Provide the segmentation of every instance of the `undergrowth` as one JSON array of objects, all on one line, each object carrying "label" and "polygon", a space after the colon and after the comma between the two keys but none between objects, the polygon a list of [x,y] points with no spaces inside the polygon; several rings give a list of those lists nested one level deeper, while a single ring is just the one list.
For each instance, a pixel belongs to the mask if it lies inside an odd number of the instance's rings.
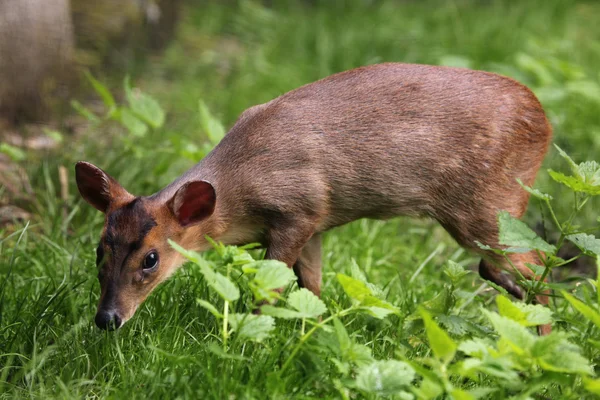
[{"label": "undergrowth", "polygon": [[[4,144],[0,148],[27,168],[36,195],[30,206],[35,215],[29,222],[0,229],[0,396],[47,398],[291,398],[516,398],[596,398],[600,393],[597,364],[600,358],[600,298],[594,265],[559,282],[552,278],[579,261],[594,262],[599,254],[597,196],[600,192],[600,168],[592,160],[600,148],[599,85],[597,40],[600,35],[594,16],[600,9],[593,3],[552,0],[525,2],[448,2],[273,2],[271,9],[252,1],[188,5],[178,38],[162,58],[150,61],[140,76],[125,80],[120,97],[89,74],[88,80],[105,106],[105,113],[94,112],[83,100],[72,104],[89,122],[88,134],[72,140],[61,132],[64,152],[48,155],[28,153]],[[128,323],[116,332],[98,331],[93,322],[99,292],[94,254],[103,218],[77,198],[73,181],[68,200],[61,199],[56,169],[84,158],[101,166],[137,194],[151,194],[208,153],[243,109],[270,99],[297,86],[341,70],[384,60],[453,65],[494,71],[514,77],[531,87],[543,102],[554,128],[557,147],[552,149],[534,189],[527,224],[499,213],[502,248],[492,250],[501,253],[537,250],[544,264],[531,267],[541,280],[521,282],[528,294],[525,302],[517,301],[472,271],[478,260],[457,246],[439,226],[429,221],[400,218],[386,222],[361,220],[325,234],[323,246],[324,282],[321,300],[296,286],[293,275],[280,263],[262,260],[263,250],[215,245],[215,250],[201,255],[178,249],[192,261],[152,294]],[[550,307],[531,304],[536,294],[552,289]],[[537,337],[535,326],[552,322],[553,334]],[[284,293],[272,290],[285,285]]]}]

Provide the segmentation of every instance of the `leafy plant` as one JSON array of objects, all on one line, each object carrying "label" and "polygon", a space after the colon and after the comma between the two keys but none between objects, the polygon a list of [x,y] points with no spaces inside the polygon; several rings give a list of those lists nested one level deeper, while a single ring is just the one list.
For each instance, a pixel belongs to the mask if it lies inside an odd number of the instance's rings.
[{"label": "leafy plant", "polygon": [[127,105],[118,105],[114,97],[108,88],[89,73],[85,71],[85,75],[94,90],[103,101],[106,111],[103,116],[98,116],[93,112],[76,101],[72,101],[72,106],[82,115],[95,124],[109,120],[118,122],[127,129],[131,136],[140,138],[146,136],[150,128],[157,129],[163,126],[165,119],[165,113],[157,101],[147,94],[143,93],[138,89],[132,89],[129,77],[126,77],[124,81],[124,90],[127,101]]},{"label": "leafy plant", "polygon": [[[261,296],[255,298],[257,302],[266,299],[273,300],[279,297],[275,289],[286,285],[296,278],[293,273],[284,263],[272,260],[255,261],[245,249],[215,243],[215,249],[224,262],[219,268],[203,259],[201,255],[195,252],[186,250],[171,240],[170,245],[199,268],[207,283],[219,296],[223,302],[223,312],[218,311],[217,307],[206,300],[198,299],[198,304],[208,310],[218,319],[222,320],[222,328],[221,333],[223,350],[227,352],[227,342],[232,332],[236,332],[241,339],[261,341],[268,337],[274,328],[274,319],[268,315],[236,314],[229,314],[230,305],[240,299],[240,291],[237,284],[230,279],[232,274],[237,273],[238,281],[243,280],[247,287],[251,287]],[[218,270],[224,271],[225,276]]]}]

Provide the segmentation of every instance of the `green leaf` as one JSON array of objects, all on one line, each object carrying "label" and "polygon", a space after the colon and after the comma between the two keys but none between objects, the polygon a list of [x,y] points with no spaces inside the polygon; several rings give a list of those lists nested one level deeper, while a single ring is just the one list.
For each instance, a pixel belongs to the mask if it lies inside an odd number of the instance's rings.
[{"label": "green leaf", "polygon": [[222,244],[224,243],[218,243],[215,247],[215,245],[211,243],[215,248],[222,259],[224,264],[234,264],[241,261],[242,265],[245,263],[247,257],[241,255],[247,253],[243,250],[242,250],[235,246],[227,245]]},{"label": "green leaf", "polygon": [[453,399],[460,400],[474,400],[477,398],[476,397],[469,393],[460,389],[453,389],[451,393]]},{"label": "green leaf", "polygon": [[386,395],[396,394],[404,389],[408,389],[415,376],[415,372],[410,365],[400,361],[394,360],[387,360],[385,361],[376,361],[359,369],[356,379],[356,386],[360,389],[366,392],[375,394]]},{"label": "green leaf", "polygon": [[436,357],[446,364],[447,364],[453,359],[457,349],[457,345],[446,332],[441,329],[428,312],[421,308],[420,313],[423,319],[430,347]]},{"label": "green leaf", "polygon": [[441,314],[437,318],[438,323],[448,332],[454,335],[460,336],[464,336],[468,333],[481,333],[480,328],[478,327],[468,320],[459,316],[455,315],[445,315]]},{"label": "green leaf", "polygon": [[500,244],[519,248],[538,250],[549,253],[554,253],[556,249],[555,246],[549,244],[541,238],[522,221],[513,217],[506,211],[502,211],[498,214],[499,230],[499,240]]},{"label": "green leaf", "polygon": [[303,318],[316,318],[328,311],[324,303],[313,293],[306,288],[302,288],[290,294],[288,298],[288,304],[297,310],[301,314]]},{"label": "green leaf", "polygon": [[93,88],[96,92],[101,98],[105,106],[110,110],[116,107],[116,103],[114,98],[108,89],[102,83],[95,79],[89,71],[85,71],[84,74],[86,78],[91,84]]},{"label": "green leaf", "polygon": [[457,372],[461,375],[470,377],[475,380],[478,380],[478,375],[481,373],[497,378],[503,381],[504,386],[513,387],[519,385],[519,375],[514,369],[519,367],[512,362],[513,357],[509,356],[498,356],[493,349],[494,355],[487,353],[481,356],[467,358],[456,365]]},{"label": "green leaf", "polygon": [[239,288],[226,277],[219,273],[214,271],[207,261],[202,258],[197,252],[187,250],[171,240],[168,240],[169,244],[177,251],[185,257],[199,266],[201,272],[205,278],[208,285],[212,287],[224,300],[232,302],[240,298]]},{"label": "green leaf", "polygon": [[301,314],[297,311],[279,307],[275,307],[267,304],[261,307],[261,313],[264,315],[268,315],[276,318],[287,319],[297,319],[302,318]]},{"label": "green leaf", "polygon": [[582,314],[590,321],[600,328],[600,314],[595,310],[570,294],[564,291],[560,292],[568,302],[578,311]]},{"label": "green leaf", "polygon": [[584,385],[585,389],[591,393],[598,395],[600,395],[600,379],[593,379],[584,377],[583,380]]},{"label": "green leaf", "polygon": [[374,296],[366,296],[360,304],[368,308],[373,308],[373,307],[385,309],[393,313],[397,313],[399,312],[398,308],[394,306],[386,301],[378,298]]},{"label": "green leaf", "polygon": [[471,340],[467,340],[463,342],[458,346],[458,350],[472,357],[483,358],[489,353],[489,348],[487,344],[480,338],[476,338]]},{"label": "green leaf", "polygon": [[[533,272],[535,277],[541,277],[547,268],[544,266],[528,263],[524,264]],[[551,256],[553,257],[549,257],[556,261],[557,263],[565,261],[557,257]]]},{"label": "green leaf", "polygon": [[343,289],[346,294],[353,299],[359,302],[361,302],[367,297],[372,295],[372,291],[367,287],[365,283],[357,279],[352,278],[344,274],[338,273],[337,278]]},{"label": "green leaf", "polygon": [[237,332],[238,337],[260,342],[269,336],[271,332],[275,329],[275,321],[271,316],[248,314],[230,314],[229,319],[229,323],[233,330]]},{"label": "green leaf", "polygon": [[587,342],[588,342],[597,349],[600,350],[600,341],[592,339],[588,339]]},{"label": "green leaf", "polygon": [[71,100],[70,104],[78,113],[84,117],[89,121],[93,123],[98,123],[100,122],[100,118],[99,118],[91,111],[76,100]]},{"label": "green leaf", "polygon": [[405,362],[411,366],[417,375],[421,376],[423,379],[420,387],[415,391],[420,399],[433,399],[444,392],[444,387],[446,384],[444,377],[440,376],[439,370],[439,366],[435,366],[435,370],[430,369],[423,363],[424,359],[417,359],[413,360],[405,358]]},{"label": "green leaf", "polygon": [[168,241],[169,245],[179,253],[189,260],[196,264],[200,264],[201,263],[206,262],[198,252],[191,251],[184,248],[175,242],[170,239],[166,240]]},{"label": "green leaf", "polygon": [[343,358],[351,362],[360,367],[365,366],[373,362],[373,357],[371,353],[371,349],[365,345],[352,342],[349,348],[345,349],[343,352]]},{"label": "green leaf", "polygon": [[517,178],[517,181],[521,187],[535,197],[541,200],[548,201],[552,200],[554,198],[550,195],[542,192],[537,189],[535,189],[524,184],[521,180]]},{"label": "green leaf", "polygon": [[397,307],[386,301],[378,298],[374,296],[366,296],[361,303],[361,305],[370,308],[374,307],[388,310],[392,313],[398,313],[399,311]]},{"label": "green leaf", "polygon": [[528,252],[530,251],[527,249],[522,249],[519,251],[519,249],[499,249],[493,248],[478,241],[475,241],[475,243],[479,248],[483,250],[492,252],[499,255],[504,255],[511,252]]},{"label": "green leaf", "polygon": [[518,323],[510,319],[484,309],[480,310],[486,315],[499,335],[509,344],[513,350],[519,354],[523,354],[530,350],[535,342],[535,338],[529,330]]},{"label": "green leaf", "polygon": [[372,295],[376,297],[381,298],[384,294],[380,287],[376,285],[369,282],[368,281],[364,273],[357,263],[354,257],[351,261],[351,272],[350,276],[353,278],[358,280],[364,283],[369,290],[370,290]]},{"label": "green leaf", "polygon": [[567,176],[561,173],[550,170],[549,171],[550,176],[556,181],[563,184],[577,192],[583,192],[592,195],[596,195],[600,194],[600,164],[594,161],[589,161],[577,164],[559,147],[555,145],[559,153],[568,163],[574,176]]},{"label": "green leaf", "polygon": [[132,112],[146,123],[156,129],[160,127],[164,124],[165,117],[165,113],[156,100],[138,90],[132,90],[130,86],[130,81],[128,76],[124,82],[124,86],[127,99]]},{"label": "green leaf", "polygon": [[270,290],[283,288],[291,282],[297,279],[297,278],[292,269],[288,267],[285,263],[275,260],[262,260],[247,264],[243,267],[244,273],[248,270],[255,269],[256,273],[253,279],[258,286],[264,289]]},{"label": "green leaf", "polygon": [[434,399],[441,395],[444,391],[443,383],[436,380],[428,377],[424,377],[419,387],[417,388],[413,388],[413,392],[417,395],[417,398],[422,399]]},{"label": "green leaf", "polygon": [[206,309],[213,314],[216,318],[220,319],[224,316],[210,303],[201,299],[197,299],[196,301],[198,305],[199,305]]},{"label": "green leaf", "polygon": [[202,129],[207,135],[211,143],[214,145],[218,144],[225,135],[226,131],[222,123],[211,114],[208,108],[204,102],[201,99],[199,102],[199,111],[200,121]]},{"label": "green leaf", "polygon": [[535,357],[538,363],[544,370],[567,373],[573,373],[589,375],[593,375],[593,370],[587,359],[580,354],[580,348],[574,344],[567,341],[567,335],[563,332],[554,332],[550,335],[538,338],[532,350],[532,356]]},{"label": "green leaf", "polygon": [[559,153],[559,155],[565,159],[569,165],[571,169],[572,173],[578,176],[579,172],[579,170],[578,166],[565,151],[561,149],[558,145],[554,144],[554,146],[557,150]]},{"label": "green leaf", "polygon": [[352,342],[345,327],[341,321],[337,317],[333,319],[334,330],[341,350],[343,352],[351,347]]},{"label": "green leaf", "polygon": [[0,146],[0,153],[4,153],[14,161],[23,161],[26,157],[26,153],[21,149],[15,146],[5,143],[1,143]]},{"label": "green leaf", "polygon": [[352,258],[351,261],[351,277],[358,280],[363,282],[368,285],[368,281],[364,272],[360,267],[354,258]]},{"label": "green leaf", "polygon": [[361,309],[369,315],[375,318],[379,319],[383,319],[389,315],[392,314],[396,313],[395,311],[390,309],[378,307],[361,307]]},{"label": "green leaf", "polygon": [[600,164],[594,161],[588,161],[577,164],[558,146],[556,144],[555,146],[559,153],[568,163],[574,176],[570,177],[563,174],[554,172],[559,182],[568,186],[577,191],[594,192],[600,190]]},{"label": "green leaf", "polygon": [[360,367],[368,365],[374,361],[371,352],[370,348],[364,345],[353,342],[349,336],[342,322],[337,318],[333,318],[334,333],[337,339],[337,344],[339,347],[339,353],[342,359],[341,363],[338,363],[338,368],[346,369],[346,375],[349,371],[348,364],[352,363]]},{"label": "green leaf", "polygon": [[600,256],[600,239],[597,239],[595,236],[583,233],[578,234],[568,235],[567,239],[574,243],[578,248],[588,255],[595,256]]},{"label": "green leaf", "polygon": [[199,264],[200,270],[204,276],[208,284],[225,300],[231,302],[238,300],[240,296],[239,290],[236,285],[223,275],[219,273],[212,270],[206,263],[202,263],[204,264]]},{"label": "green leaf", "polygon": [[274,260],[262,260],[249,263],[243,266],[242,269],[245,273],[255,273],[254,279],[249,283],[252,290],[256,301],[266,300],[271,301],[279,296],[278,290],[286,286],[292,281],[297,279],[292,269],[288,268],[286,264],[282,262]]},{"label": "green leaf", "polygon": [[387,302],[374,296],[372,291],[366,283],[362,281],[343,274],[337,274],[337,278],[346,294],[361,305],[366,312],[377,318],[382,318],[391,313],[399,313],[398,308]]},{"label": "green leaf", "polygon": [[425,309],[429,312],[435,314],[446,314],[454,305],[456,300],[452,291],[449,287],[445,286],[435,297],[422,303],[421,307]]},{"label": "green leaf", "polygon": [[552,313],[549,308],[539,305],[529,305],[522,303],[514,303],[504,296],[497,296],[496,301],[500,315],[508,318],[526,327],[552,323]]},{"label": "green leaf", "polygon": [[246,265],[255,261],[251,254],[249,254],[246,250],[242,250],[242,249],[238,247],[238,254],[234,255],[232,264],[236,266],[240,266]]},{"label": "green leaf", "polygon": [[463,266],[451,260],[447,260],[447,265],[444,269],[444,273],[454,282],[456,282],[466,275],[470,273],[470,271],[465,270]]},{"label": "green leaf", "polygon": [[63,143],[64,141],[64,137],[62,133],[56,130],[48,129],[49,128],[44,128],[44,132],[47,136],[53,140],[58,143]]},{"label": "green leaf", "polygon": [[314,294],[307,289],[303,288],[290,294],[288,298],[288,304],[296,310],[274,307],[269,305],[265,305],[260,308],[263,314],[272,316],[278,318],[288,319],[303,318],[316,318],[325,313],[327,309],[324,303]]},{"label": "green leaf", "polygon": [[600,186],[594,186],[583,182],[576,177],[572,176],[567,176],[559,172],[554,171],[549,168],[548,172],[551,177],[557,182],[561,183],[573,190],[573,191],[586,193],[590,195],[600,195]]},{"label": "green leaf", "polygon": [[118,114],[120,123],[133,135],[137,137],[141,137],[145,136],[148,130],[147,125],[134,114],[125,108],[121,108]]},{"label": "green leaf", "polygon": [[578,164],[578,173],[580,178],[584,183],[594,187],[600,187],[600,165],[595,161],[586,161]]}]

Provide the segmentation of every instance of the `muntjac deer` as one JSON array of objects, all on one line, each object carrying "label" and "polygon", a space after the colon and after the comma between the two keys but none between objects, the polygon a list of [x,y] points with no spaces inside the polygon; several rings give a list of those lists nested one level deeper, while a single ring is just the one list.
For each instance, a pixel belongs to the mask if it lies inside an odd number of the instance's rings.
[{"label": "muntjac deer", "polygon": [[[517,183],[517,179],[531,186],[551,140],[551,127],[539,102],[529,89],[511,79],[491,73],[446,67],[388,63],[342,72],[291,91],[267,103],[248,108],[210,154],[168,186],[153,195],[137,197],[127,192],[118,182],[102,170],[84,161],[76,164],[76,179],[82,198],[106,215],[97,255],[101,295],[95,322],[102,329],[120,328],[157,285],[165,280],[183,263],[184,259],[168,245],[168,238],[188,249],[202,251],[209,248],[205,235],[228,244],[263,243],[267,258],[283,261],[296,272],[299,285],[319,295],[321,282],[321,233],[360,218],[386,219],[401,215],[434,217],[461,245],[483,256],[479,267],[481,276],[507,289],[513,295],[522,299],[524,292],[504,270],[509,270],[507,261],[477,248],[475,241],[499,248],[497,214],[502,209],[519,218],[526,210],[529,194]],[[534,275],[524,264],[540,262],[534,253],[509,255],[512,263],[526,278]],[[539,303],[547,304],[547,296],[538,296]],[[549,333],[550,326],[543,326],[540,333]]]}]

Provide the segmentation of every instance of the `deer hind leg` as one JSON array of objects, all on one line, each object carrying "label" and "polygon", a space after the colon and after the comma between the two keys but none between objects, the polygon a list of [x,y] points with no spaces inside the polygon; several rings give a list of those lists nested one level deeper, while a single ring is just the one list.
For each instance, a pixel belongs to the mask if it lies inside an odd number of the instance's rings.
[{"label": "deer hind leg", "polygon": [[[541,264],[538,255],[533,251],[528,253],[513,253],[508,255],[509,261],[503,258],[487,259],[482,259],[479,270],[481,277],[491,281],[506,289],[512,295],[520,299],[525,299],[524,290],[516,284],[513,276],[520,274],[527,279],[536,279],[533,271],[525,264]],[[549,301],[549,291],[545,291],[540,294],[536,295],[535,302],[542,305],[548,305]],[[539,335],[548,335],[551,331],[551,326],[549,324],[537,326]],[[504,271],[508,271],[512,272],[512,276],[505,274]]]},{"label": "deer hind leg", "polygon": [[[514,276],[521,274],[525,279],[534,279],[536,278],[532,270],[525,264],[540,264],[539,258],[535,252],[527,253],[515,253],[507,255],[508,260],[499,256],[489,257],[482,259],[479,267],[480,276],[485,279],[497,284],[505,289],[512,295],[520,299],[524,299],[525,295],[524,291],[515,281]],[[547,293],[536,296],[536,303],[545,305],[549,303]],[[510,272],[510,275],[504,272]]]},{"label": "deer hind leg", "polygon": [[[527,197],[520,199],[520,207],[514,208],[500,206],[498,209],[473,206],[469,211],[464,211],[458,215],[462,217],[443,224],[446,228],[461,245],[482,254],[483,258],[479,267],[480,276],[504,288],[515,297],[521,299],[525,298],[524,290],[515,281],[515,276],[521,275],[527,279],[535,279],[534,273],[526,264],[541,264],[536,252],[522,253],[512,253],[507,255],[508,259],[495,254],[481,251],[476,244],[477,241],[495,248],[501,247],[498,241],[498,227],[496,210],[509,209],[512,215],[519,217],[524,213]],[[547,305],[549,301],[548,292],[536,296],[536,302],[543,305]],[[550,325],[542,325],[538,327],[539,334],[548,334],[551,330]],[[519,204],[518,200],[513,198],[513,204]],[[453,213],[457,214],[456,208]]]},{"label": "deer hind leg", "polygon": [[479,274],[484,279],[492,282],[507,290],[510,294],[519,299],[523,300],[525,296],[523,289],[517,285],[513,277],[510,275],[503,269],[494,264],[493,261],[482,258],[479,265]]}]

